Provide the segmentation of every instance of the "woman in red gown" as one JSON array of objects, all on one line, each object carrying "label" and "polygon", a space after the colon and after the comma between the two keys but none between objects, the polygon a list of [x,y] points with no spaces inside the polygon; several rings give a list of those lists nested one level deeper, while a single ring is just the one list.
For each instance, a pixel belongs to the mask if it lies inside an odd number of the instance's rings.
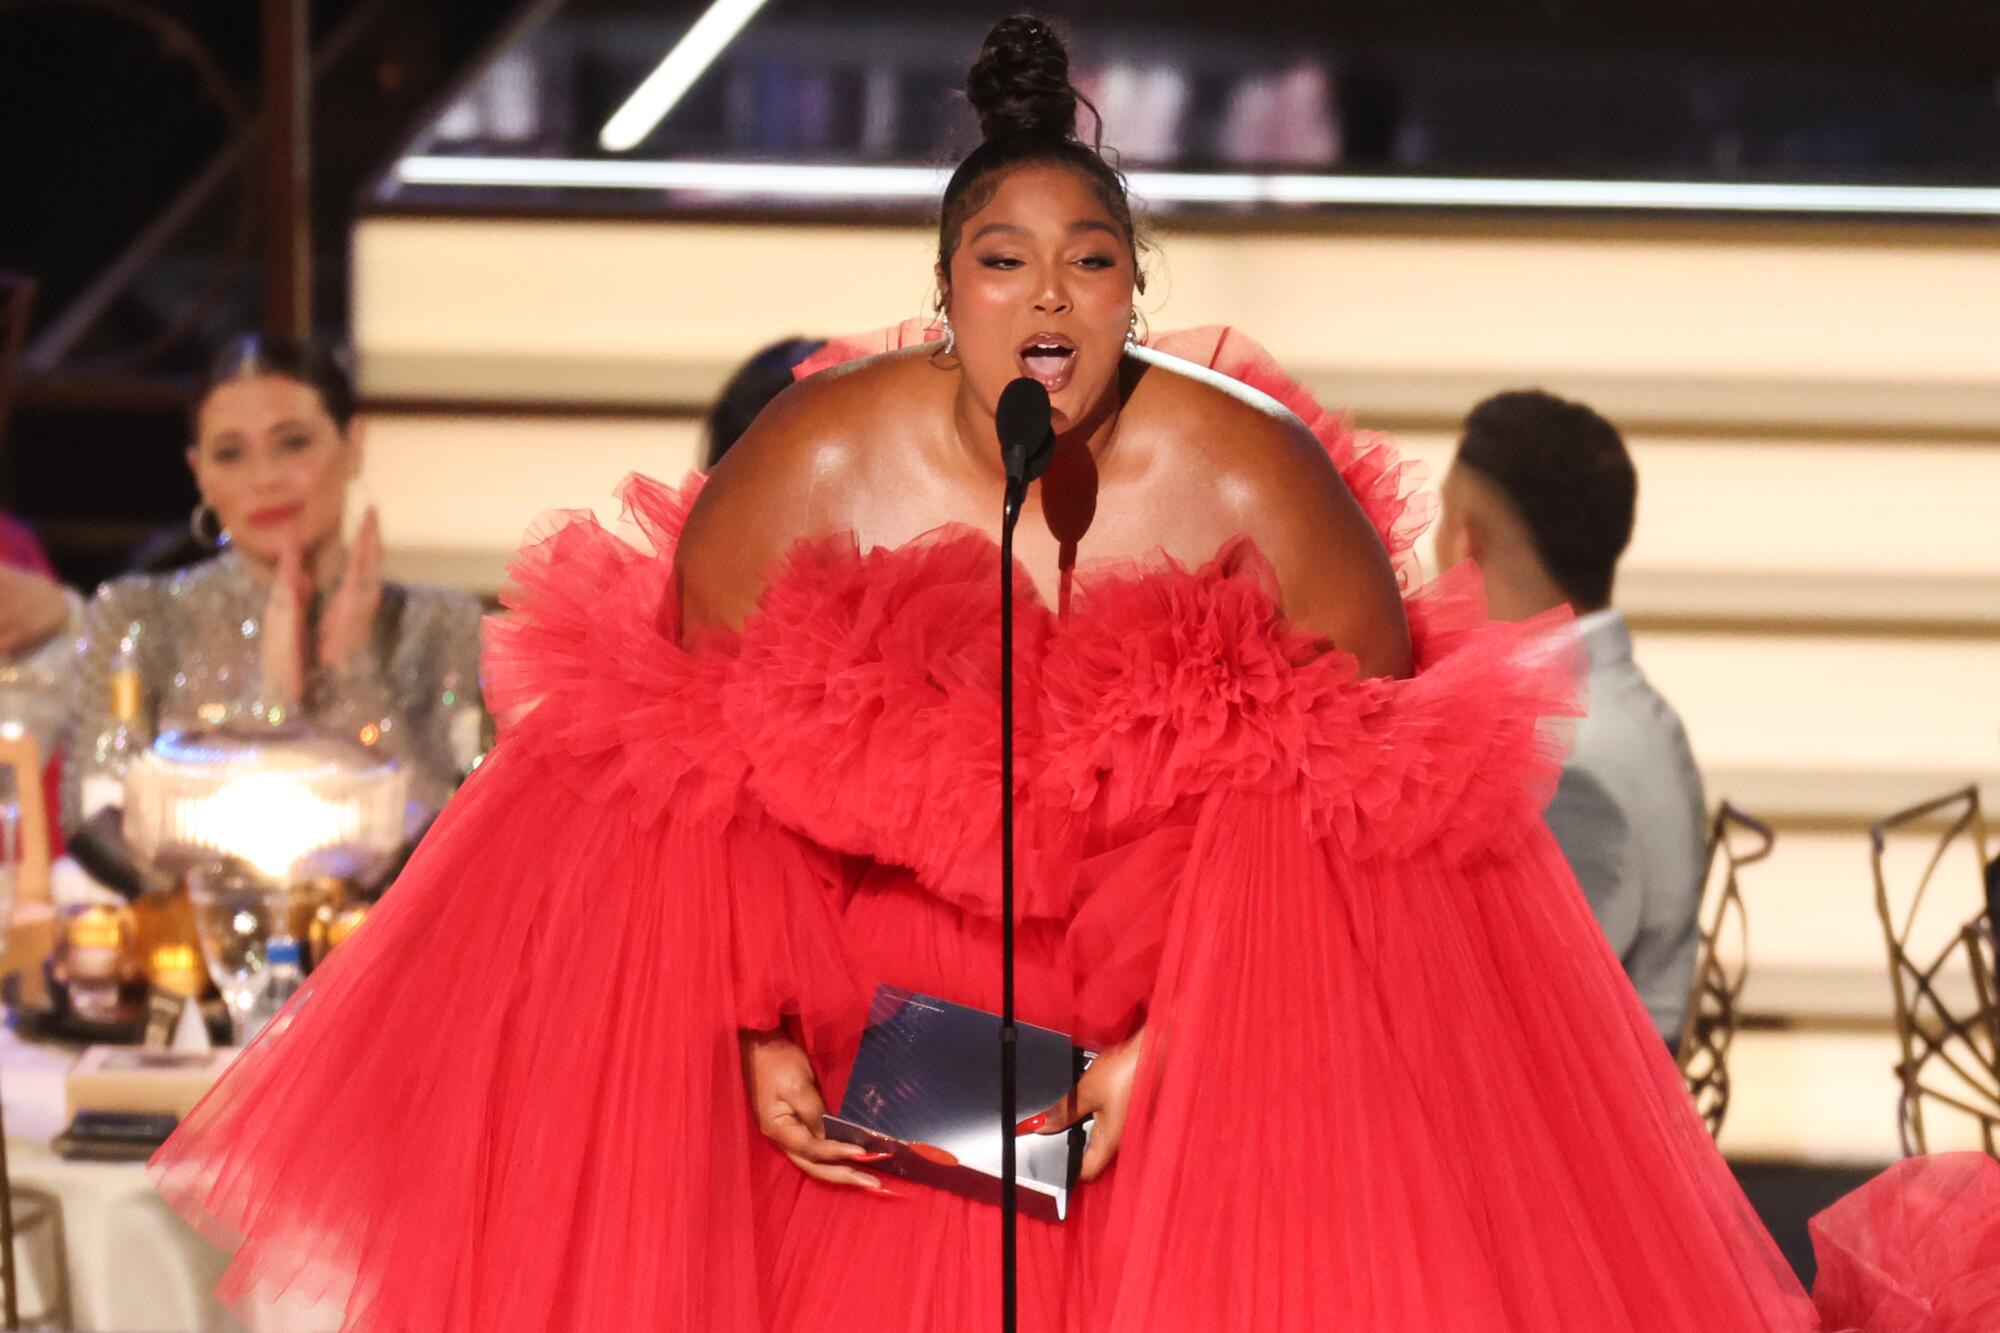
[{"label": "woman in red gown", "polygon": [[[1538,816],[1557,769],[1570,663],[1545,626],[1480,625],[1477,589],[1455,581],[1404,596],[1416,519],[1392,450],[1349,432],[1233,333],[1131,342],[1138,255],[1121,179],[1075,132],[1077,103],[1060,43],[1038,22],[1015,18],[992,32],[967,84],[986,136],[945,192],[938,266],[944,339],[865,355],[832,348],[703,482],[678,490],[634,478],[624,496],[650,550],[569,514],[528,545],[487,645],[488,690],[504,739],[447,810],[375,917],[237,1063],[154,1162],[166,1196],[238,1256],[226,1295],[318,1305],[350,1330],[958,1330],[990,1326],[999,1309],[996,1208],[873,1174],[822,1133],[878,981],[997,1009],[997,519],[1002,482],[992,411],[1003,386],[1028,373],[1051,391],[1059,454],[1027,505],[1018,550],[1019,991],[1023,1019],[1078,1034],[1106,1053],[1039,1129],[1097,1116],[1085,1181],[1065,1223],[1021,1222],[1021,1324],[1031,1330],[1707,1333],[1822,1327],[1717,1154]],[[1920,1161],[1828,1219],[1829,1320],[1908,1333],[1995,1327],[1993,1182],[1978,1160]],[[1929,1223],[1928,1207],[1972,1219],[1887,1280],[1880,1231]],[[1875,1312],[1885,1299],[1924,1303],[1922,1316]]]}]

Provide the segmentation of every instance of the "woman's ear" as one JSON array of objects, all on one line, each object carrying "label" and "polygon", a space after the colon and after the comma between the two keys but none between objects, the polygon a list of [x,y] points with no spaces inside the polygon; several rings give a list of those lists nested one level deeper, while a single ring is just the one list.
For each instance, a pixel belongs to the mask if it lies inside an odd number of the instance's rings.
[{"label": "woman's ear", "polygon": [[941,262],[934,267],[934,276],[938,293],[937,312],[941,315],[947,315],[949,303],[949,277],[947,267]]}]

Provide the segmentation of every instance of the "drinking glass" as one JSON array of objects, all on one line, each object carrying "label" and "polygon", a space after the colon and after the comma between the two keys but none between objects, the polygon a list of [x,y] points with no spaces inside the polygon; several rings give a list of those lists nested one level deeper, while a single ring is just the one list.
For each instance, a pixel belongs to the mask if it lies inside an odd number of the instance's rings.
[{"label": "drinking glass", "polygon": [[224,998],[230,1017],[233,1043],[240,1046],[255,1034],[260,1004],[268,984],[267,946],[274,935],[295,936],[295,920],[314,894],[300,887],[276,885],[241,866],[210,866],[192,872],[188,891],[194,911],[196,931],[208,970]]},{"label": "drinking glass", "polygon": [[323,885],[276,885],[240,862],[198,868],[188,875],[188,901],[194,905],[194,934],[202,946],[202,957],[230,1014],[230,1039],[239,1047],[251,1039],[270,1017],[263,1000],[271,981],[268,948],[275,936],[301,940],[315,912],[329,898]]}]

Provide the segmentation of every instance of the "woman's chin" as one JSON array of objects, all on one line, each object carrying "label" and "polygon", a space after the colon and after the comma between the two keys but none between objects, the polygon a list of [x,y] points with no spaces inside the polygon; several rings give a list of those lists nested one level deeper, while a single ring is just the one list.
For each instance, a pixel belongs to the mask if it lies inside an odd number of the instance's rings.
[{"label": "woman's chin", "polygon": [[275,563],[282,557],[287,547],[295,543],[302,554],[312,555],[337,536],[337,529],[320,528],[308,533],[294,523],[271,527],[261,527],[247,524],[230,532],[230,546],[241,555],[261,563]]}]

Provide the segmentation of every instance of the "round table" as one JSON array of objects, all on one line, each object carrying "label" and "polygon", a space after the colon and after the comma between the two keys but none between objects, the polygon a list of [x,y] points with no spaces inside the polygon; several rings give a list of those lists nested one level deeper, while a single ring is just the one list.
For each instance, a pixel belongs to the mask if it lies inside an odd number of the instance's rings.
[{"label": "round table", "polygon": [[[65,1162],[48,1145],[67,1123],[64,1078],[78,1051],[73,1047],[25,1042],[10,1030],[0,1030],[0,1103],[4,1103],[9,1174],[15,1188],[36,1191],[56,1201],[65,1238],[72,1325],[84,1333],[236,1333],[243,1327],[224,1312],[212,1294],[228,1259],[172,1212],[158,1196],[140,1163]],[[56,1250],[47,1231],[31,1231],[16,1238],[23,1315],[51,1307]]]}]

